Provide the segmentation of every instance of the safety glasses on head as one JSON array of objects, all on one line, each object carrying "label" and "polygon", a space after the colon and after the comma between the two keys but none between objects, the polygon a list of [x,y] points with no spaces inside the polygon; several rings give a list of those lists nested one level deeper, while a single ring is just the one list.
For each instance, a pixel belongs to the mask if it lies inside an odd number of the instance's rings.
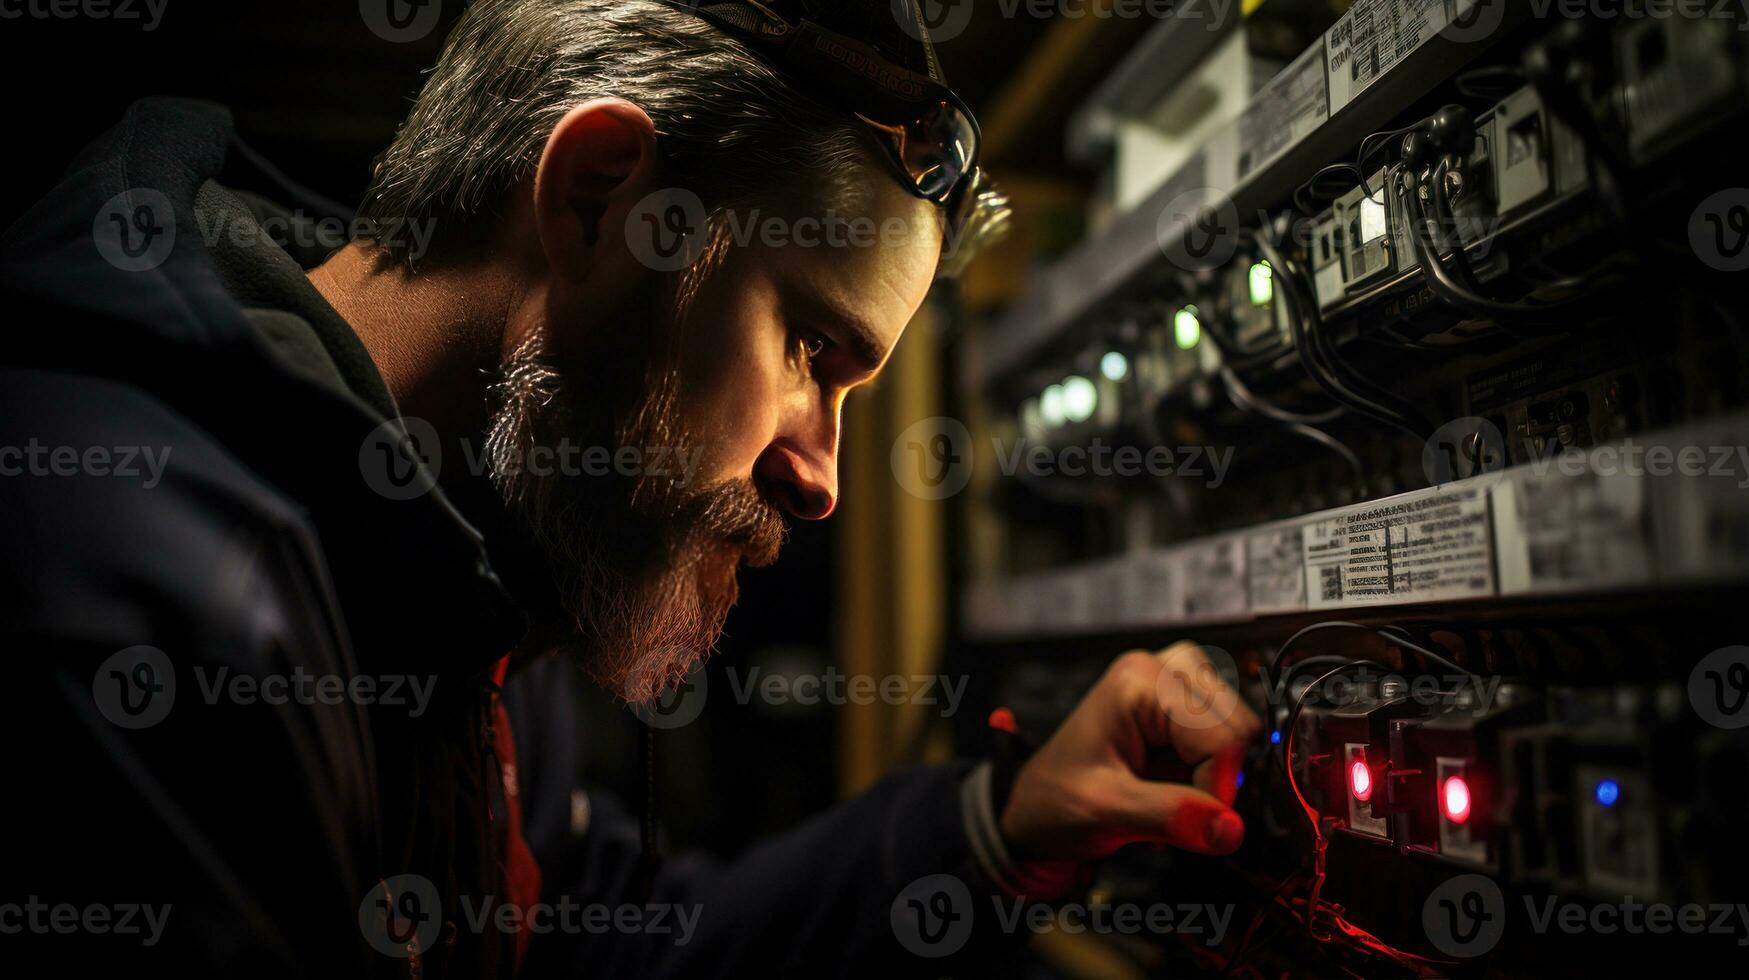
[{"label": "safety glasses on head", "polygon": [[767,62],[809,91],[849,110],[873,131],[907,191],[957,213],[975,179],[981,135],[973,115],[957,95],[929,75],[913,71],[884,58],[874,47],[806,19],[793,24],[754,0],[668,0],[669,4],[689,10],[748,44]]}]

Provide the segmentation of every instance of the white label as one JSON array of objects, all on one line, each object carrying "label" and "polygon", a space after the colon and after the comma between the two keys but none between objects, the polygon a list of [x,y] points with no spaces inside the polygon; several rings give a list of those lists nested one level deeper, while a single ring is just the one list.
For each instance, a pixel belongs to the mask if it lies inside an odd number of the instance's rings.
[{"label": "white label", "polygon": [[1585,454],[1574,452],[1566,461],[1577,465],[1558,469],[1553,461],[1516,470],[1494,489],[1495,536],[1501,594],[1506,595],[1637,584],[1651,581],[1655,567],[1648,485],[1642,478],[1628,473],[1599,474],[1587,463],[1575,473]]},{"label": "white label", "polygon": [[1330,112],[1337,112],[1448,23],[1445,0],[1355,0],[1348,12],[1327,32]]},{"label": "white label", "polygon": [[1261,168],[1286,149],[1319,127],[1328,118],[1329,103],[1322,41],[1309,48],[1256,94],[1237,121],[1239,144],[1238,176],[1242,178]]},{"label": "white label", "polygon": [[1310,524],[1305,531],[1306,575],[1311,609],[1369,604],[1477,597],[1493,594],[1494,585],[1486,487],[1457,485],[1402,495],[1385,502],[1354,507]]},{"label": "white label", "polygon": [[1307,606],[1305,583],[1305,559],[1301,527],[1292,526],[1254,534],[1247,538],[1247,569],[1251,609],[1259,613],[1304,610]]},{"label": "white label", "polygon": [[1248,605],[1248,590],[1245,575],[1245,555],[1244,539],[1236,534],[1176,549],[1178,563],[1183,570],[1181,586],[1183,616],[1188,619],[1223,618],[1243,614]]}]

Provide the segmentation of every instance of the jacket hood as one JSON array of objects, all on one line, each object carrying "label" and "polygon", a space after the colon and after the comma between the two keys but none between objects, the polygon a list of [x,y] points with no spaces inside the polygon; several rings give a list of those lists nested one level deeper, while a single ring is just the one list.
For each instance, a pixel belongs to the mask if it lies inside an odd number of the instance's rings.
[{"label": "jacket hood", "polygon": [[[333,318],[322,340],[346,384],[325,379],[279,354],[249,314],[271,304],[235,296],[224,265],[250,262],[270,293],[275,284],[313,294],[293,258],[269,242],[265,256],[228,256],[224,242],[209,242],[196,203],[210,201],[216,181],[285,198],[296,192],[236,141],[229,112],[215,104],[152,98],[132,105],[119,124],[85,148],[50,192],[0,236],[0,285],[12,315],[0,361],[106,377],[143,387],[216,435],[243,461],[305,507],[321,532],[337,582],[406,607],[382,611],[381,633],[405,640],[375,656],[431,667],[432,642],[460,667],[475,673],[506,653],[523,634],[522,620],[490,563],[484,538],[430,477],[424,493],[384,495],[367,472],[372,439],[400,431],[401,420],[360,342],[323,301],[314,304]],[[373,590],[369,579],[394,581],[393,590]],[[407,453],[406,439],[385,440]],[[377,660],[373,670],[402,666]],[[305,319],[323,321],[319,309]]]}]

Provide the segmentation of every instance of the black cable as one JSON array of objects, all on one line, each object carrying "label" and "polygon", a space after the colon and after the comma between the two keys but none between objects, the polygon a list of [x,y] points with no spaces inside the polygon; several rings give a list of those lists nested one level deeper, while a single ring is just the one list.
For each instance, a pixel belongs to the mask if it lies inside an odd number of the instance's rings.
[{"label": "black cable", "polygon": [[[1443,300],[1469,314],[1508,324],[1521,323],[1553,327],[1568,327],[1573,317],[1573,307],[1581,297],[1559,303],[1531,304],[1500,301],[1481,295],[1453,274],[1437,252],[1438,230],[1436,221],[1427,214],[1420,196],[1421,183],[1399,178],[1397,182],[1397,193],[1410,220],[1411,246],[1429,288]],[[1467,276],[1473,276],[1466,257],[1462,262]],[[1460,241],[1453,252],[1463,250]]]},{"label": "black cable", "polygon": [[1427,660],[1454,671],[1476,677],[1474,672],[1460,666],[1444,656],[1412,640],[1404,629],[1398,626],[1376,627],[1350,621],[1326,621],[1308,625],[1290,636],[1277,650],[1269,665],[1271,672],[1275,672],[1288,651],[1303,637],[1315,631],[1334,628],[1359,630],[1372,633],[1390,642],[1414,651]]},{"label": "black cable", "polygon": [[1425,442],[1433,428],[1412,407],[1372,385],[1346,365],[1332,340],[1327,337],[1317,311],[1316,297],[1307,293],[1296,264],[1285,258],[1266,237],[1259,235],[1258,245],[1272,265],[1282,270],[1280,277],[1290,301],[1290,324],[1294,329],[1296,344],[1308,373],[1338,401],[1361,413],[1400,430],[1417,442]]}]

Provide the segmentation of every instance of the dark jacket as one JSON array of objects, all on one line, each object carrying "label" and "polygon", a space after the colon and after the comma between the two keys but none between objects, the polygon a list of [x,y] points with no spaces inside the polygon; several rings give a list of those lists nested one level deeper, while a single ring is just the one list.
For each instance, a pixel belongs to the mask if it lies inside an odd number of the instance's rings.
[{"label": "dark jacket", "polygon": [[[505,896],[513,828],[495,728],[493,667],[518,643],[524,623],[511,595],[537,589],[513,528],[474,485],[384,493],[380,473],[421,474],[392,437],[396,408],[360,341],[301,273],[321,255],[250,235],[271,205],[300,193],[235,143],[227,113],[212,105],[148,99],[84,152],[54,189],[0,239],[7,328],[0,366],[0,628],[14,673],[6,719],[21,793],[5,805],[8,849],[0,902],[107,909],[108,927],[24,929],[70,975],[98,975],[85,967],[158,963],[179,976],[511,976],[518,930],[473,924],[484,901]],[[681,858],[662,871],[652,899],[695,915],[692,934],[566,928],[534,937],[525,974],[605,975],[941,972],[944,962],[911,958],[896,940],[890,914],[898,893],[921,875],[952,873],[982,897],[991,889],[967,842],[962,765],[905,773],[724,867]],[[535,661],[510,680],[523,822],[550,903],[615,906],[635,900],[636,825],[612,799],[582,797],[568,665]],[[154,945],[116,923],[134,904],[133,922],[168,904]],[[433,916],[396,892],[408,881],[429,882]],[[401,934],[379,899],[430,927]]]}]

